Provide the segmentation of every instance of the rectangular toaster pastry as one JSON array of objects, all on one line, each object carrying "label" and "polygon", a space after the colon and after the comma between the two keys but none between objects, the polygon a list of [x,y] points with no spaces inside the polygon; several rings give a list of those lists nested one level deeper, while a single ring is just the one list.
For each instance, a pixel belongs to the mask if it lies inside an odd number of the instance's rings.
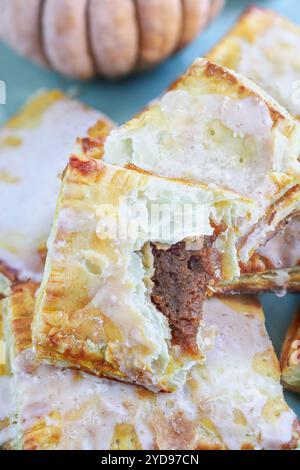
[{"label": "rectangular toaster pastry", "polygon": [[35,347],[39,358],[55,364],[76,367],[97,375],[140,384],[154,390],[172,391],[185,381],[186,374],[195,362],[202,360],[201,312],[208,285],[213,284],[216,278],[234,277],[238,268],[236,244],[256,218],[256,208],[253,202],[235,193],[215,187],[168,179],[110,165],[82,154],[72,155],[63,182],[56,217],[48,244],[48,256],[33,327]]},{"label": "rectangular toaster pastry", "polygon": [[179,391],[170,394],[150,392],[140,387],[99,378],[79,372],[37,363],[30,343],[31,337],[30,323],[33,316],[36,286],[29,284],[15,286],[12,297],[5,301],[6,317],[11,338],[11,359],[16,395],[19,436],[18,448],[28,450],[179,450],[294,449],[299,439],[299,430],[296,416],[285,403],[279,380],[280,376],[279,365],[266,331],[262,309],[256,300],[250,297],[214,298],[205,301],[203,313],[206,348],[206,367],[195,367],[189,374],[187,382]]},{"label": "rectangular toaster pastry", "polygon": [[197,59],[187,72],[159,99],[131,121],[111,132],[100,152],[105,161],[127,167],[135,167],[167,177],[174,177],[222,187],[236,192],[253,200],[260,215],[260,220],[251,230],[251,235],[240,241],[239,253],[242,265],[246,263],[258,247],[266,242],[279,227],[299,209],[299,174],[300,168],[299,153],[299,123],[280,105],[255,84],[238,73],[204,59]]},{"label": "rectangular toaster pastry", "polygon": [[207,58],[244,75],[255,82],[282,105],[294,116],[300,118],[299,84],[300,76],[300,59],[299,55],[300,39],[300,27],[274,11],[256,6],[249,7],[230,32],[207,54]]},{"label": "rectangular toaster pastry", "polygon": [[[264,89],[293,115],[300,119],[300,59],[299,55],[300,41],[300,27],[281,16],[275,12],[254,6],[248,9],[233,28],[207,56],[209,59],[243,74],[254,81]],[[300,291],[300,274],[299,213],[295,215],[284,231],[283,230],[266,245],[253,254],[251,261],[243,270],[243,276],[232,283],[221,284],[217,290],[221,292],[256,292],[264,290],[277,290]]]},{"label": "rectangular toaster pastry", "polygon": [[[90,136],[101,140],[111,127],[110,121],[99,112],[69,98],[59,91],[41,92],[31,99],[18,114],[8,121],[0,131],[0,272],[10,279],[17,277],[21,279],[33,278],[40,281],[42,275],[46,251],[46,242],[51,228],[61,181],[61,175],[67,163],[68,157],[78,137]],[[2,289],[0,282],[0,295]]]},{"label": "rectangular toaster pastry", "polygon": [[4,450],[12,448],[13,442],[16,436],[16,428],[14,424],[14,407],[13,392],[11,368],[10,368],[7,343],[4,330],[4,319],[1,301],[0,303],[0,450]]},{"label": "rectangular toaster pastry", "polygon": [[282,382],[285,388],[295,392],[300,393],[300,311],[295,316],[295,317],[287,333],[284,344],[282,349],[280,362],[282,373]]}]

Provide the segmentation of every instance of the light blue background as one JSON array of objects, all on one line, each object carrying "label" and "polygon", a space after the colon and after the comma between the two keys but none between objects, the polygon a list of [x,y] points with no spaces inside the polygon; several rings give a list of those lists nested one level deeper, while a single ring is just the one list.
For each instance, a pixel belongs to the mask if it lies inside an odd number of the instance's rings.
[{"label": "light blue background", "polygon": [[[88,104],[105,112],[118,123],[122,123],[138,112],[152,99],[156,97],[187,68],[196,57],[203,55],[226,33],[245,8],[253,2],[246,0],[227,0],[227,5],[225,10],[219,18],[192,44],[147,75],[137,75],[122,81],[112,82],[101,80],[96,80],[86,83],[82,83],[64,78],[51,71],[42,69],[17,56],[4,46],[0,44],[0,79],[5,81],[7,88],[7,104],[0,106],[0,124],[17,111],[27,98],[38,90],[44,88],[58,88],[68,91],[74,91],[74,87],[78,91],[80,99]],[[298,295],[287,295],[281,298],[271,295],[263,295],[262,299],[267,318],[267,326],[276,349],[277,353],[279,353],[284,336],[293,314],[300,303]],[[274,9],[300,24],[300,0],[262,0],[255,3]],[[292,394],[287,394],[288,400],[300,416],[300,397]]]}]

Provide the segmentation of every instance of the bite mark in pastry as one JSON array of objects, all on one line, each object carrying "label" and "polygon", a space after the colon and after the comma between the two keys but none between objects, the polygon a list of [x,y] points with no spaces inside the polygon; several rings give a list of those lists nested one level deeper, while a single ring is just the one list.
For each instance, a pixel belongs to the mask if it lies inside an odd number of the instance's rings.
[{"label": "bite mark in pastry", "polygon": [[300,191],[299,180],[300,172],[299,123],[282,107],[256,85],[241,75],[204,59],[197,59],[187,72],[163,96],[135,118],[112,132],[106,141],[102,159],[108,162],[131,168],[138,168],[149,173],[212,185],[231,190],[251,199],[256,203],[259,219],[245,239],[241,239],[239,251],[242,264],[246,264],[258,247],[262,245],[275,234],[287,218],[299,210],[299,197]]},{"label": "bite mark in pastry", "polygon": [[83,149],[79,147],[78,154],[72,156],[64,178],[56,219],[48,245],[49,251],[34,324],[34,341],[38,357],[57,364],[64,363],[101,376],[137,383],[155,390],[172,391],[185,381],[186,375],[194,363],[203,360],[203,349],[201,334],[201,311],[208,285],[213,285],[216,278],[234,276],[238,265],[236,244],[238,240],[256,215],[255,207],[252,202],[232,192],[221,189],[153,176],[137,171],[109,165],[80,153]]}]

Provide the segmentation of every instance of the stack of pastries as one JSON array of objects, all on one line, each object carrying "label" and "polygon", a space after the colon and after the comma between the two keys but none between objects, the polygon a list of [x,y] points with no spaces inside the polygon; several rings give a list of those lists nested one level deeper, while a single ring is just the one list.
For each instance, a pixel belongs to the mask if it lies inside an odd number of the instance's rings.
[{"label": "stack of pastries", "polygon": [[204,59],[199,59],[158,99],[135,118],[119,128],[99,112],[88,108],[56,91],[39,94],[0,131],[0,291],[0,446],[6,449],[43,450],[77,449],[102,450],[225,450],[296,449],[300,444],[300,425],[297,417],[285,402],[282,386],[300,393],[300,338],[299,315],[295,319],[286,337],[280,365],[265,327],[264,313],[256,295],[267,291],[300,291],[300,248],[297,244],[300,234],[300,102],[293,86],[300,77],[300,60],[296,54],[300,44],[300,29],[271,11],[254,8],[247,11],[229,35]]}]

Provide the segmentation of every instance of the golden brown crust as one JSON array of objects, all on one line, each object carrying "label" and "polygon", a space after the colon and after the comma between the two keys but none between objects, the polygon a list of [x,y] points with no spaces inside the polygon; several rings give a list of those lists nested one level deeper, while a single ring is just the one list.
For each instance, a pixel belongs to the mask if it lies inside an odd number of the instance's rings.
[{"label": "golden brown crust", "polygon": [[231,295],[236,294],[253,294],[273,292],[283,293],[281,292],[300,293],[300,269],[296,267],[289,269],[275,270],[262,272],[245,274],[237,278],[232,281],[219,283],[213,286],[214,293],[219,294],[227,294]]},{"label": "golden brown crust", "polygon": [[218,295],[218,299],[224,304],[226,305],[234,311],[243,315],[247,317],[251,317],[263,322],[264,320],[264,313],[258,296],[254,295],[255,296],[245,295],[234,296],[222,295]]},{"label": "golden brown crust", "polygon": [[274,269],[274,267],[271,261],[266,257],[258,253],[254,253],[247,264],[241,263],[240,262],[241,274],[263,272]]},{"label": "golden brown crust", "polygon": [[[39,93],[30,99],[20,111],[6,123],[0,131],[0,175],[7,173],[17,180],[14,184],[5,185],[6,198],[2,198],[0,211],[2,215],[0,234],[1,241],[0,272],[12,282],[31,278],[38,281],[42,278],[45,259],[47,253],[46,244],[53,220],[57,198],[60,186],[60,178],[67,163],[68,156],[73,149],[77,136],[84,136],[102,145],[113,125],[105,116],[81,103],[71,99],[58,90],[53,90]],[[2,275],[0,281],[0,290],[7,291]],[[32,220],[32,212],[41,214]],[[36,194],[32,196],[33,186]]]},{"label": "golden brown crust", "polygon": [[94,126],[88,129],[88,136],[83,138],[78,138],[77,143],[80,149],[81,154],[87,157],[91,157],[98,160],[103,158],[104,154],[104,145],[107,138],[113,127],[112,123],[104,119],[99,119]]},{"label": "golden brown crust", "polygon": [[[39,419],[33,426],[25,430],[23,434],[22,443],[22,450],[27,451],[55,450],[56,447],[59,443],[62,437],[62,428],[56,424],[57,425],[52,425],[47,423],[46,419]],[[54,418],[50,416],[49,419]]]},{"label": "golden brown crust", "polygon": [[12,286],[11,307],[12,316],[10,320],[12,333],[14,354],[16,355],[26,350],[31,348],[32,344],[31,326],[34,312],[35,295],[38,288],[39,284],[31,282],[19,282],[21,283],[16,283]]},{"label": "golden brown crust", "polygon": [[287,333],[285,339],[282,349],[280,360],[280,364],[282,372],[282,381],[286,389],[300,393],[300,311],[295,315],[295,316],[293,321],[289,328]]},{"label": "golden brown crust", "polygon": [[[244,85],[240,85],[238,80],[233,74],[226,70],[221,66],[217,64],[212,62],[208,62],[206,68],[206,73],[208,77],[213,77],[217,81],[225,81],[230,84],[236,87],[238,85],[237,93],[240,95],[255,96],[255,93],[251,91]],[[281,120],[285,117],[276,109],[267,102],[268,107],[274,126]],[[192,67],[191,74],[193,77],[194,72]],[[197,71],[196,74],[197,77]]]},{"label": "golden brown crust", "polygon": [[[173,82],[173,84],[169,87],[169,91],[188,87],[192,80],[202,76],[203,72],[210,80],[209,86],[212,91],[234,97],[245,98],[250,96],[257,97],[257,92],[264,93],[252,83],[246,79],[242,80],[242,76],[238,76],[234,72],[223,66],[209,60],[205,62],[196,61],[189,69],[186,74],[183,75]],[[285,120],[285,116],[283,116],[284,109],[282,107],[282,112],[278,109],[276,109],[274,100],[269,100],[267,93],[259,99],[262,99],[268,108],[274,127],[284,120]],[[285,132],[289,133],[291,131],[287,128]],[[251,85],[253,86],[251,90]]]},{"label": "golden brown crust", "polygon": [[82,176],[87,177],[89,177],[93,175],[100,175],[101,171],[99,166],[95,160],[91,159],[84,160],[80,158],[79,159],[77,155],[71,155],[69,161],[70,168],[71,168],[79,172]]},{"label": "golden brown crust", "polygon": [[294,428],[293,437],[291,441],[287,444],[282,447],[282,450],[286,450],[288,451],[298,449],[299,451],[300,433],[300,421],[298,420],[296,420],[294,424]]},{"label": "golden brown crust", "polygon": [[227,42],[228,38],[241,37],[246,37],[249,42],[254,42],[258,34],[272,24],[274,20],[278,15],[273,11],[262,8],[256,5],[251,5],[242,14],[237,22],[223,39],[213,47],[207,55],[207,59],[225,64],[232,69],[236,69],[236,68],[229,58],[233,55],[233,59],[236,59],[234,47],[232,50],[227,49]]},{"label": "golden brown crust", "polygon": [[[281,262],[275,265],[273,263],[265,253],[265,255],[258,252],[255,252],[250,259],[248,263],[240,263],[241,274],[246,274],[257,273],[275,270],[280,268],[285,269],[293,268],[300,265],[300,260],[292,267],[290,262],[285,265]],[[279,234],[289,228],[289,224],[298,219],[300,214],[298,210],[292,213],[289,217],[281,221],[276,230],[272,233],[271,238],[267,239],[263,247],[268,246],[268,243]],[[286,235],[285,243],[288,240],[288,235]],[[291,231],[293,234],[293,227]],[[296,236],[296,229],[295,234]]]},{"label": "golden brown crust", "polygon": [[285,339],[282,350],[280,362],[281,368],[283,369],[288,365],[289,357],[291,350],[291,346],[294,341],[298,338],[298,335],[300,338],[300,310],[295,316],[294,320],[290,326]]},{"label": "golden brown crust", "polygon": [[14,443],[12,442],[8,442],[6,443],[1,446],[0,447],[0,451],[11,451],[15,450],[14,445]]}]

